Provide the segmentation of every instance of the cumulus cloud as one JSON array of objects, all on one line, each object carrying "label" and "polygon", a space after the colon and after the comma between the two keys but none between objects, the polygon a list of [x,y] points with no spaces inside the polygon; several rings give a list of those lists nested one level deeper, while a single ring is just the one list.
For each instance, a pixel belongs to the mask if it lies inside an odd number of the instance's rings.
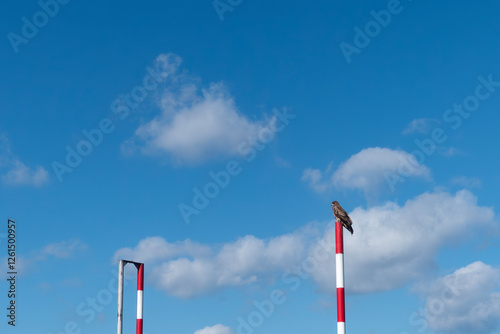
[{"label": "cumulus cloud", "polygon": [[[126,152],[132,152],[139,151],[145,154],[167,154],[175,161],[179,163],[199,163],[214,158],[232,156],[239,154],[238,149],[240,144],[254,137],[269,124],[269,120],[254,121],[249,119],[239,111],[233,97],[222,83],[211,83],[206,87],[202,87],[199,79],[183,73],[176,73],[161,95],[159,106],[161,110],[160,114],[138,128],[135,132],[134,136],[125,142],[121,148]],[[178,57],[164,57],[164,59],[178,59]]]},{"label": "cumulus cloud", "polygon": [[247,285],[258,281],[271,279],[289,268],[292,264],[297,263],[303,258],[306,252],[307,239],[316,232],[307,227],[291,234],[282,235],[268,240],[260,239],[249,235],[219,246],[204,246],[190,242],[183,242],[174,246],[160,237],[148,238],[140,241],[138,246],[134,248],[125,248],[115,252],[115,260],[125,254],[134,254],[136,259],[152,263],[162,261],[153,265],[150,274],[151,279],[158,288],[172,295],[184,298],[188,298],[212,292],[222,288]]},{"label": "cumulus cloud", "polygon": [[437,126],[440,122],[439,120],[433,119],[422,118],[418,119],[415,119],[411,121],[403,131],[402,134],[407,135],[417,133],[424,134],[429,133],[432,128]]},{"label": "cumulus cloud", "polygon": [[478,261],[457,270],[451,274],[438,279],[426,286],[418,287],[426,297],[425,318],[421,315],[415,317],[422,326],[429,327],[436,331],[454,333],[475,333],[480,334],[491,333],[500,327],[500,295],[499,289],[500,270],[482,262]]},{"label": "cumulus cloud", "polygon": [[386,181],[386,173],[390,172],[397,173],[403,164],[410,161],[414,161],[416,165],[412,169],[408,170],[408,177],[427,177],[430,173],[426,166],[417,163],[414,156],[404,151],[385,148],[376,147],[374,148],[367,148],[352,156],[346,161],[334,172],[332,179],[335,186],[341,188],[360,189],[368,192],[378,187]]},{"label": "cumulus cloud", "polygon": [[419,163],[413,155],[401,150],[394,150],[387,148],[375,147],[365,149],[355,154],[343,163],[335,170],[331,172],[327,169],[324,173],[317,169],[306,169],[303,174],[302,181],[307,182],[311,188],[318,192],[322,192],[328,189],[334,188],[341,189],[357,189],[361,190],[366,194],[370,194],[378,190],[384,184],[388,185],[387,180],[387,174],[398,174],[406,177],[425,178],[429,176],[430,172],[427,167]]},{"label": "cumulus cloud", "polygon": [[[346,237],[344,242],[346,254],[350,259],[345,264],[346,279],[350,282],[347,289],[355,293],[366,293],[394,289],[420,278],[435,267],[435,259],[440,249],[451,244],[456,244],[479,229],[493,231],[496,227],[493,208],[478,206],[476,197],[466,189],[453,194],[440,191],[421,194],[401,205],[391,202],[369,208],[358,207],[350,212],[355,228],[355,235]],[[321,245],[330,245],[332,253],[335,246],[333,224],[318,225],[311,223],[292,233],[269,239],[262,239],[249,235],[221,245],[203,245],[188,241],[172,244],[160,237],[146,238],[133,248],[124,248],[116,252],[115,258],[128,254],[134,259],[150,262],[150,282],[168,294],[183,298],[189,298],[231,287],[239,287],[251,284],[267,284],[274,281],[309,257],[314,257],[314,251]],[[335,259],[331,257],[327,261],[322,261],[310,275],[321,293],[335,294]]]},{"label": "cumulus cloud", "polygon": [[[345,263],[346,280],[350,283],[347,288],[350,292],[361,293],[382,291],[400,287],[413,280],[420,277],[435,265],[434,261],[439,250],[446,245],[458,242],[478,229],[488,229],[493,230],[495,226],[493,208],[478,206],[476,197],[467,190],[460,190],[455,195],[445,192],[425,193],[409,200],[402,206],[392,202],[366,209],[357,207],[350,214],[354,224],[355,235],[344,238],[346,256],[350,258]],[[333,258],[328,263],[320,267],[312,274],[321,291],[335,293],[335,285],[331,283],[335,273],[335,264]],[[324,241],[333,247],[334,243],[334,226],[325,231]]]},{"label": "cumulus cloud", "polygon": [[10,149],[10,145],[6,134],[2,133],[0,135],[0,172],[2,172],[1,178],[3,183],[12,186],[19,186],[23,185],[39,187],[47,183],[49,179],[49,175],[46,169],[40,166],[36,166],[34,169],[30,168],[13,155]]},{"label": "cumulus cloud", "polygon": [[213,291],[221,288],[233,286],[242,286],[265,279],[274,273],[283,271],[301,259],[304,251],[303,244],[299,236],[293,235],[283,235],[267,241],[251,236],[242,237],[235,242],[226,244],[213,257],[200,257],[192,259],[181,258],[166,262],[153,269],[152,276],[157,287],[182,298],[187,298]]},{"label": "cumulus cloud", "polygon": [[215,325],[210,327],[208,326],[202,329],[195,331],[194,334],[234,334],[235,332],[228,327],[220,324]]}]

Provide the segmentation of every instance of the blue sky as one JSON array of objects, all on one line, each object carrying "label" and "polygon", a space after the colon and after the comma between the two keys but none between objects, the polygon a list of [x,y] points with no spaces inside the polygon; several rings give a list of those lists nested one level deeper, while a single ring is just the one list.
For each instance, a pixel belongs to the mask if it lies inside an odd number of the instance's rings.
[{"label": "blue sky", "polygon": [[[2,3],[0,86],[0,209],[3,219],[0,243],[6,246],[7,218],[17,221],[18,296],[16,329],[1,321],[2,333],[107,333],[116,329],[116,261],[121,258],[145,262],[144,333],[222,334],[336,332],[336,310],[331,201],[338,200],[354,220],[354,236],[346,235],[345,247],[347,331],[359,333],[500,333],[500,319],[498,218],[500,93],[499,5],[416,1],[302,2],[237,1],[123,2],[87,3],[63,0]],[[124,334],[135,332],[135,270],[127,269]],[[2,310],[9,301],[2,291]],[[9,290],[4,277],[0,289]]]}]

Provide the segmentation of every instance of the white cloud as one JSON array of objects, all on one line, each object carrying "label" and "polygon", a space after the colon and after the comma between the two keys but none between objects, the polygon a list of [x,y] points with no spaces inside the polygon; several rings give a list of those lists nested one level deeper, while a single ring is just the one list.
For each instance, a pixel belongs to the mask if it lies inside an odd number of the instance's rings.
[{"label": "white cloud", "polygon": [[453,178],[450,183],[466,188],[477,188],[481,187],[482,183],[480,179],[475,177],[471,177],[460,176]]},{"label": "white cloud", "polygon": [[[346,259],[345,264],[346,288],[352,292],[362,293],[387,290],[397,288],[423,275],[435,265],[434,260],[439,250],[445,246],[463,239],[479,229],[495,229],[494,213],[491,208],[477,206],[477,198],[467,190],[461,190],[454,195],[444,192],[424,193],[400,206],[390,201],[384,205],[365,209],[357,207],[350,214],[354,224],[354,235],[346,237],[344,242]],[[335,264],[333,259],[312,274],[323,292],[335,293],[335,284],[331,285],[335,272]],[[325,233],[324,240],[334,248],[334,231],[332,225]]]},{"label": "white cloud", "polygon": [[464,155],[464,153],[460,150],[454,147],[442,147],[442,146],[437,148],[439,153],[440,154],[445,157],[451,157],[459,155]]},{"label": "white cloud", "polygon": [[311,188],[315,191],[319,193],[323,193],[324,192],[328,189],[329,185],[328,183],[323,180],[323,174],[319,169],[315,169],[309,168],[305,170],[304,171],[300,181],[307,182]]},{"label": "white cloud", "polygon": [[198,163],[215,158],[238,155],[238,145],[245,141],[252,142],[251,138],[267,125],[268,121],[252,121],[242,114],[238,109],[233,98],[222,83],[212,83],[206,88],[201,87],[199,79],[190,77],[185,74],[175,74],[178,76],[171,79],[173,83],[163,91],[160,105],[161,113],[137,129],[133,137],[126,141],[122,147],[125,152],[133,152],[137,150],[145,154],[167,154],[179,163]]},{"label": "white cloud", "polygon": [[376,192],[382,185],[387,184],[386,176],[390,173],[401,175],[408,177],[415,177],[424,178],[429,177],[430,172],[426,166],[419,164],[414,156],[404,151],[378,147],[364,149],[343,162],[332,174],[327,169],[324,173],[317,169],[306,169],[303,174],[302,180],[309,183],[309,186],[316,191],[321,192],[331,188],[343,189],[357,189],[361,190],[366,194]]},{"label": "white cloud", "polygon": [[11,185],[27,185],[39,187],[47,183],[49,179],[49,175],[46,169],[38,165],[35,170],[30,169],[24,164],[18,160],[15,160],[10,163],[11,167],[2,177],[2,181],[6,184]]},{"label": "white cloud", "polygon": [[195,331],[194,334],[234,334],[234,330],[233,332],[229,327],[219,324],[218,324],[211,327],[208,326],[202,329]]},{"label": "white cloud", "polygon": [[291,166],[291,164],[287,161],[284,159],[280,157],[275,157],[275,162],[277,167],[282,168],[290,168]]},{"label": "white cloud", "polygon": [[[16,269],[20,272],[26,273],[36,264],[43,261],[46,261],[52,258],[58,258],[67,259],[71,258],[78,252],[83,251],[87,249],[87,245],[76,239],[72,239],[70,240],[52,243],[45,246],[40,249],[32,251],[29,254],[20,256],[17,259],[17,264]],[[7,263],[6,258],[2,263]]]},{"label": "white cloud", "polygon": [[300,261],[306,253],[306,239],[316,232],[306,227],[294,233],[280,236],[267,240],[260,239],[253,236],[242,237],[233,242],[224,244],[219,247],[215,246],[209,247],[190,242],[177,244],[177,249],[160,237],[148,238],[140,241],[138,246],[133,249],[127,248],[115,252],[115,260],[127,253],[134,254],[137,259],[153,262],[161,260],[164,262],[152,266],[150,270],[150,277],[156,286],[172,295],[184,298],[188,298],[215,291],[222,288],[246,285],[271,278],[288,269],[291,265]]},{"label": "white cloud", "polygon": [[426,297],[426,319],[418,319],[422,326],[429,326],[432,330],[454,333],[473,333],[480,334],[491,333],[500,327],[500,295],[498,291],[500,275],[500,270],[478,261],[457,270],[451,274],[436,280],[427,286],[418,287]]},{"label": "white cloud", "polygon": [[415,133],[419,133],[424,134],[429,133],[432,128],[436,126],[440,123],[440,121],[435,119],[430,119],[423,118],[419,119],[415,119],[411,121],[403,131],[402,134],[407,135]]},{"label": "white cloud", "polygon": [[148,238],[141,240],[135,248],[122,248],[115,252],[114,261],[115,263],[121,259],[129,260],[139,262],[146,262],[151,263],[161,259],[168,259],[183,255],[196,256],[205,256],[211,254],[211,249],[208,247],[192,241],[188,239],[182,242],[170,243],[160,237],[148,237]]},{"label": "white cloud", "polygon": [[300,238],[293,235],[284,235],[267,241],[250,236],[242,237],[233,243],[225,244],[215,256],[190,259],[182,258],[166,262],[153,269],[152,275],[157,287],[179,297],[187,298],[206,293],[225,287],[246,285],[266,278],[277,272],[283,271],[302,258],[304,249]]},{"label": "white cloud", "polygon": [[[386,182],[386,173],[390,172],[394,173],[398,173],[401,166],[405,163],[411,167],[408,171],[408,177],[427,177],[430,173],[426,166],[416,163],[414,156],[404,151],[385,148],[376,147],[374,148],[367,148],[352,156],[346,161],[334,172],[332,179],[335,186],[341,188],[360,189],[368,193]],[[415,161],[415,166],[408,162]]]},{"label": "white cloud", "polygon": [[88,247],[78,240],[72,239],[74,240],[63,241],[50,244],[44,247],[38,254],[38,258],[44,258],[47,256],[51,256],[57,258],[71,258],[76,251],[84,250]]},{"label": "white cloud", "polygon": [[[478,230],[492,231],[496,228],[493,209],[477,205],[477,198],[466,189],[453,194],[437,191],[420,195],[408,201],[402,206],[392,202],[366,209],[359,207],[349,213],[354,222],[354,236],[347,235],[345,239],[346,260],[345,264],[347,288],[351,292],[364,293],[394,289],[423,276],[435,267],[434,261],[440,249],[452,243],[456,244]],[[201,245],[190,241],[172,244],[159,237],[143,239],[136,248],[125,248],[116,252],[115,257],[127,254],[150,263],[150,279],[157,288],[177,297],[189,298],[231,287],[245,286],[251,284],[268,284],[303,261],[308,256],[313,256],[319,240],[334,248],[334,226],[328,225],[322,232],[313,224],[308,224],[291,234],[282,235],[268,240],[247,236],[222,245]],[[318,269],[312,272],[311,276],[321,292],[335,294],[335,264],[332,256],[329,260],[319,263]]]},{"label": "white cloud", "polygon": [[38,187],[47,183],[49,179],[49,175],[46,169],[38,165],[35,169],[32,169],[27,166],[11,153],[9,141],[5,133],[0,133],[0,170],[3,174],[1,177],[3,183],[12,186],[16,186],[25,185]]}]

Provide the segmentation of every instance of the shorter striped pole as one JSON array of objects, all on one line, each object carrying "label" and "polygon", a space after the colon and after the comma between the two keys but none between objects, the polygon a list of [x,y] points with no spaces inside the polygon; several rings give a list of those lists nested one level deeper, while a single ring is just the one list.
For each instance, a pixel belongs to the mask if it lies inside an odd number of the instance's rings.
[{"label": "shorter striped pole", "polygon": [[335,224],[336,246],[336,275],[337,297],[337,334],[346,334],[345,323],[345,306],[344,283],[344,266],[343,243],[343,228],[342,224],[337,220]]},{"label": "shorter striped pole", "polygon": [[144,271],[144,264],[142,263],[137,263],[136,266],[138,268],[137,281],[137,317],[136,334],[142,334],[143,332],[143,293]]}]

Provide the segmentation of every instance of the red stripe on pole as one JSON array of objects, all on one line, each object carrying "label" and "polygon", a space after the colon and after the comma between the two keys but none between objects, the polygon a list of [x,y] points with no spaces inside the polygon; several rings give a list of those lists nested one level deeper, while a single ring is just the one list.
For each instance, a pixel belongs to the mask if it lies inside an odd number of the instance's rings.
[{"label": "red stripe on pole", "polygon": [[343,253],[343,227],[341,223],[337,221],[336,221],[335,225],[336,237],[336,253],[339,254]]},{"label": "red stripe on pole", "polygon": [[137,290],[143,290],[144,272],[144,264],[140,264],[138,270],[137,286]]},{"label": "red stripe on pole", "polygon": [[144,271],[144,264],[140,264],[138,268],[137,280],[138,302],[137,309],[138,307],[137,314],[138,314],[136,326],[136,334],[142,334],[143,332],[143,293]]},{"label": "red stripe on pole", "polygon": [[345,322],[345,305],[344,288],[337,288],[337,321],[340,322]]}]

